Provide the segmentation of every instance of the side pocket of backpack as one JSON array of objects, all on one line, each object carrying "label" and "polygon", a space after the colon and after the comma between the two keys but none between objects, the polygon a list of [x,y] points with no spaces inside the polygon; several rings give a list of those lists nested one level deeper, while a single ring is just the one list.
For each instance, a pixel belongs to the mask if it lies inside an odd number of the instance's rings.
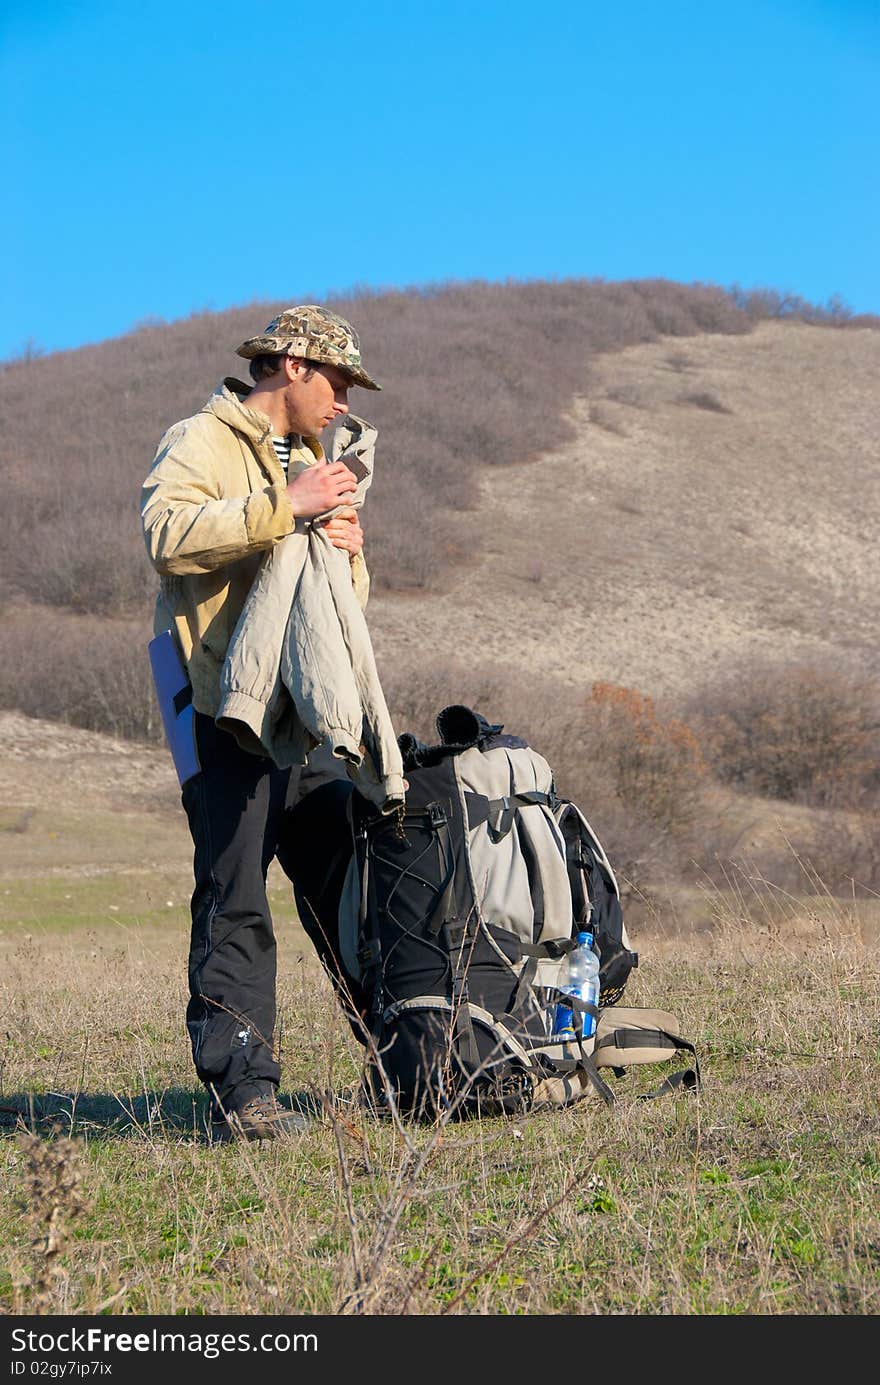
[{"label": "side pocket of backpack", "polygon": [[379,1050],[382,1072],[400,1109],[421,1116],[436,1117],[451,1110],[454,1115],[510,1113],[530,1109],[534,1082],[531,1058],[513,1034],[487,1010],[467,1002],[454,1003],[441,996],[426,995],[395,1003],[385,1011]]},{"label": "side pocket of backpack", "polygon": [[600,1006],[615,1005],[622,996],[631,970],[638,965],[638,954],[630,949],[616,879],[602,847],[589,824],[575,804],[563,799],[557,810],[557,822],[564,837],[572,897],[575,930],[579,927],[589,928],[593,934],[600,958]]}]

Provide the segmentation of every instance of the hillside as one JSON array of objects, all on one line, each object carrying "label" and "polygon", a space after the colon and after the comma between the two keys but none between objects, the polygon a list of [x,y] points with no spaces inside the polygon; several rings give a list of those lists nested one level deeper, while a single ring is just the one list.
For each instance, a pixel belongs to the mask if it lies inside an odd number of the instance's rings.
[{"label": "hillside", "polygon": [[[871,659],[878,581],[870,550],[877,533],[879,332],[869,324],[808,325],[808,308],[769,294],[734,298],[718,289],[657,281],[462,286],[375,295],[333,305],[357,321],[371,367],[387,386],[380,395],[352,399],[380,428],[377,473],[364,518],[373,585],[370,625],[388,678],[460,657],[572,686],[601,678],[680,698],[728,662],[765,650],[783,661],[830,652],[859,667]],[[0,705],[126,735],[157,735],[143,651],[157,581],[145,558],[136,512],[137,495],[158,438],[171,421],[196,409],[223,374],[245,367],[230,348],[278,305],[254,306],[139,330],[116,341],[0,368],[0,473],[7,525],[0,558],[5,620],[0,635]]]},{"label": "hillside", "polygon": [[[373,585],[369,618],[381,674],[398,727],[430,736],[432,715],[447,701],[470,700],[523,733],[552,760],[562,787],[587,805],[615,860],[641,884],[710,868],[719,856],[752,852],[780,884],[804,885],[790,848],[820,854],[832,889],[875,888],[880,864],[873,842],[877,793],[876,645],[880,341],[876,324],[837,321],[769,295],[737,298],[709,286],[581,281],[564,284],[480,285],[376,295],[334,304],[362,329],[365,358],[387,389],[352,401],[380,425],[376,479],[364,516]],[[84,741],[44,784],[34,764],[7,784],[3,852],[25,864],[40,833],[47,852],[34,867],[75,868],[79,852],[98,869],[108,839],[121,843],[116,865],[186,859],[187,846],[150,804],[152,769],[134,764],[132,738],[160,739],[145,651],[156,580],[144,556],[135,509],[139,486],[164,426],[197,407],[223,373],[242,367],[229,349],[278,305],[252,307],[139,330],[124,339],[0,369],[0,470],[9,536],[2,549],[3,607],[0,628],[0,708],[116,734],[121,760]],[[719,769],[699,716],[717,708],[717,679],[743,697],[767,678],[785,690],[791,671],[805,662],[832,669],[843,783],[801,784],[781,806],[777,789],[741,782],[735,796],[714,775],[738,784],[739,765]],[[589,702],[596,682],[636,690],[627,707]],[[633,755],[646,736],[654,759],[633,778]],[[798,691],[780,711],[790,745]],[[26,737],[18,720],[0,767]],[[164,807],[177,798],[165,773]],[[845,684],[861,679],[854,702]]]},{"label": "hillside", "polygon": [[602,678],[659,694],[690,695],[720,668],[759,655],[785,661],[830,655],[859,663],[875,662],[880,573],[876,558],[880,509],[880,333],[871,330],[825,331],[801,324],[767,322],[745,336],[703,334],[680,342],[665,339],[600,357],[570,411],[573,439],[530,463],[481,473],[480,545],[470,566],[456,570],[446,590],[413,598],[379,592],[369,615],[376,649],[384,665],[398,667],[426,656],[495,663],[530,681],[550,674],[574,688]]}]

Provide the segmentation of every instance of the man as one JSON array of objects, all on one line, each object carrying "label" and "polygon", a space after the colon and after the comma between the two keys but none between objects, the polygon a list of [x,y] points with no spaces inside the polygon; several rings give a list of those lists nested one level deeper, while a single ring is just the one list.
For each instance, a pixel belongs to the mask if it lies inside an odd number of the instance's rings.
[{"label": "man", "polygon": [[[276,946],[266,891],[266,874],[277,849],[282,816],[298,795],[300,775],[241,749],[235,739],[215,725],[225,652],[263,555],[288,534],[345,503],[356,491],[356,478],[343,462],[328,463],[317,436],[347,411],[349,388],[380,389],[362,367],[357,334],[347,321],[315,305],[287,308],[258,336],[245,340],[236,353],[249,360],[253,388],[227,378],[195,416],[175,424],[162,439],[142,493],[142,521],[149,557],[162,577],[154,630],[172,630],[191,681],[199,771],[184,784],[182,797],[195,847],[187,1021],[197,1073],[212,1095],[213,1137],[278,1138],[294,1133],[306,1124],[303,1116],[278,1104],[280,1068],[274,1053]],[[363,534],[355,509],[343,508],[324,524],[333,546],[349,552],[354,590],[364,606],[369,582],[362,554]],[[290,482],[286,473],[291,461],[309,463]]]}]

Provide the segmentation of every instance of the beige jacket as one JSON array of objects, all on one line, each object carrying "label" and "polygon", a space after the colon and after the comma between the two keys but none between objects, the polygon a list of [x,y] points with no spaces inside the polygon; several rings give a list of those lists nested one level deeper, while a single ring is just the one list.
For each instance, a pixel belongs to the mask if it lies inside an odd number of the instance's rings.
[{"label": "beige jacket", "polygon": [[[220,702],[220,673],[232,635],[265,552],[290,533],[307,528],[304,521],[295,522],[286,488],[287,482],[273,446],[269,419],[246,405],[249,386],[228,378],[197,414],[174,425],[164,434],[142,492],[142,523],[148,554],[162,578],[155,614],[154,631],[174,630],[193,688],[195,709],[214,718]],[[370,582],[361,554],[351,565],[353,585],[361,606],[365,606]],[[304,438],[302,450],[291,454],[291,465],[324,459],[318,439]]]},{"label": "beige jacket", "polygon": [[[281,768],[303,763],[314,744],[322,746],[341,776],[345,769],[362,794],[387,814],[404,804],[402,758],[379,680],[366,620],[353,588],[348,555],[333,546],[320,526],[312,524],[306,533],[287,534],[263,559],[230,642],[220,680],[221,698],[216,717],[218,726],[232,733],[244,748],[268,756]],[[376,429],[351,415],[334,433],[332,457],[344,459],[358,477],[357,490],[347,503],[359,509],[371,482]]]}]

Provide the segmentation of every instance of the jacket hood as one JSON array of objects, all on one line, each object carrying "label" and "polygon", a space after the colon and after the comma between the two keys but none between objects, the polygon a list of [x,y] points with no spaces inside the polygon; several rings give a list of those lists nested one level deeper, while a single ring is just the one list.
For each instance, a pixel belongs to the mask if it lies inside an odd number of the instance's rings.
[{"label": "jacket hood", "polygon": [[248,407],[246,402],[252,387],[233,377],[227,377],[211,396],[200,412],[212,414],[222,422],[258,444],[265,444],[272,436],[272,426],[267,416],[260,411]]}]

